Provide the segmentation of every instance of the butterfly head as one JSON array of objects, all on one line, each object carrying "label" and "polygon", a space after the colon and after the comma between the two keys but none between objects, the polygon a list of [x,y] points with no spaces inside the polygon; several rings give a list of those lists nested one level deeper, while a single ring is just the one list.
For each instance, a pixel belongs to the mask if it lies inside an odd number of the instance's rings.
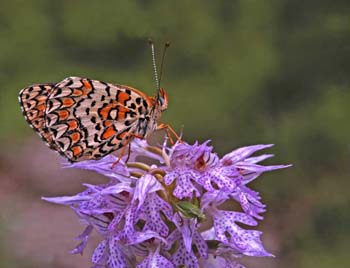
[{"label": "butterfly head", "polygon": [[160,109],[162,111],[166,110],[168,105],[168,96],[166,92],[163,88],[160,88],[156,99],[157,103],[157,105]]}]

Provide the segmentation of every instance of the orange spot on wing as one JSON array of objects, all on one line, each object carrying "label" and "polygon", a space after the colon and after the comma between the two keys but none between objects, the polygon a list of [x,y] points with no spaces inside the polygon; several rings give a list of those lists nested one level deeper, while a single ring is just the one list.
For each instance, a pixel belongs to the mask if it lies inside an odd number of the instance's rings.
[{"label": "orange spot on wing", "polygon": [[90,89],[92,89],[92,87],[91,83],[87,80],[83,80],[82,82],[85,88]]},{"label": "orange spot on wing", "polygon": [[103,122],[104,126],[104,127],[108,127],[112,125],[113,124],[111,120],[107,120]]},{"label": "orange spot on wing", "polygon": [[81,95],[85,96],[89,96],[88,95],[92,90],[87,88],[83,88],[83,94]]},{"label": "orange spot on wing", "polygon": [[107,119],[107,118],[109,114],[110,109],[111,109],[110,105],[108,105],[102,109],[101,110],[100,114],[103,119]]},{"label": "orange spot on wing", "polygon": [[120,120],[125,119],[125,113],[123,112],[118,112],[118,116],[117,119]]},{"label": "orange spot on wing", "polygon": [[72,130],[77,128],[78,126],[78,124],[76,120],[69,120],[68,123],[68,128],[69,126],[68,130]]},{"label": "orange spot on wing", "polygon": [[131,111],[127,108],[123,106],[119,106],[118,109],[118,111],[122,112],[126,113],[124,112],[128,112]]},{"label": "orange spot on wing", "polygon": [[124,139],[127,134],[127,132],[125,131],[123,132],[118,135],[118,139]]},{"label": "orange spot on wing", "polygon": [[59,119],[63,121],[63,120],[67,120],[67,119],[69,116],[69,112],[66,110],[60,110],[58,113]]},{"label": "orange spot on wing", "polygon": [[64,98],[62,102],[63,103],[63,107],[69,107],[73,105],[74,104],[74,100],[71,98]]},{"label": "orange spot on wing", "polygon": [[100,114],[103,119],[107,119],[107,118],[109,114],[111,109],[116,107],[116,104],[108,104],[108,105],[101,109]]},{"label": "orange spot on wing", "polygon": [[125,105],[125,102],[130,99],[130,95],[122,91],[118,94],[118,102],[119,102],[124,105]]},{"label": "orange spot on wing", "polygon": [[71,148],[72,151],[74,156],[76,157],[80,155],[82,152],[83,151],[81,146],[75,146]]},{"label": "orange spot on wing", "polygon": [[79,89],[74,89],[72,93],[72,96],[80,96],[84,93]]},{"label": "orange spot on wing", "polygon": [[36,97],[37,101],[41,102],[45,102],[47,98],[47,96],[46,96],[40,95],[42,96],[37,96],[37,99]]},{"label": "orange spot on wing", "polygon": [[46,106],[43,102],[42,104],[40,104],[37,106],[35,108],[40,111],[40,112],[45,110]]},{"label": "orange spot on wing", "polygon": [[75,132],[70,135],[70,136],[73,142],[74,143],[75,143],[79,142],[80,138],[80,133],[79,132]]},{"label": "orange spot on wing", "polygon": [[87,96],[92,90],[92,86],[90,82],[86,80],[83,80],[82,83],[83,83],[82,94],[83,96]]},{"label": "orange spot on wing", "polygon": [[116,134],[117,134],[117,132],[114,128],[114,126],[111,126],[107,128],[104,132],[102,136],[102,139],[108,139]]},{"label": "orange spot on wing", "polygon": [[129,109],[123,106],[119,106],[118,108],[118,112],[117,119],[120,120],[125,118],[125,113],[130,111]]}]

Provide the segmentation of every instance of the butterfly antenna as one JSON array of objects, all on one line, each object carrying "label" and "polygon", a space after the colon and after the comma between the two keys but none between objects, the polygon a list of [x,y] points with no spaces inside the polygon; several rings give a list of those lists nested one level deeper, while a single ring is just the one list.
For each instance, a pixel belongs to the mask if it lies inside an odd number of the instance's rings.
[{"label": "butterfly antenna", "polygon": [[154,74],[156,85],[156,87],[158,91],[158,96],[159,94],[159,90],[160,86],[159,82],[157,69],[156,62],[154,46],[153,40],[151,39],[149,39],[149,44],[151,47],[152,59]]},{"label": "butterfly antenna", "polygon": [[164,61],[167,48],[170,46],[170,42],[166,42],[164,46],[162,56],[160,69],[159,78],[159,85],[158,92],[160,89],[160,84],[162,76],[163,66]]}]

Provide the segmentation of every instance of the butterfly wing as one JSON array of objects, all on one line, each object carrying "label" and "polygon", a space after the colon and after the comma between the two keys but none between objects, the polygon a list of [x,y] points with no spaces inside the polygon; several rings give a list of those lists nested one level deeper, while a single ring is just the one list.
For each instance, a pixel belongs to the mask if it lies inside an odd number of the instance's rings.
[{"label": "butterfly wing", "polygon": [[41,84],[33,85],[29,87],[22,89],[19,94],[19,100],[23,114],[28,123],[38,134],[46,143],[49,147],[56,150],[57,148],[55,144],[52,139],[52,137],[45,126],[45,122],[44,117],[47,99],[50,93],[54,87],[54,84],[49,83],[47,84]]},{"label": "butterfly wing", "polygon": [[71,161],[77,161],[91,159],[98,159],[126,145],[133,136],[138,125],[138,120],[146,114],[148,110],[148,106],[152,105],[150,99],[141,92],[126,86],[117,85],[106,83],[100,81],[77,77],[70,77],[57,84],[50,93],[46,103],[45,116],[45,125],[54,142],[58,152],[63,155]]}]

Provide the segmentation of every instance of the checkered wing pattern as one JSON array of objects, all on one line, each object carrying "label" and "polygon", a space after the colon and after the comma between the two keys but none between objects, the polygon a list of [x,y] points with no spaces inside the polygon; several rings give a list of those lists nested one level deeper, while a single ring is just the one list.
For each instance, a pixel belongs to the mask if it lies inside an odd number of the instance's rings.
[{"label": "checkered wing pattern", "polygon": [[19,100],[23,114],[31,128],[33,128],[51,149],[57,149],[52,137],[45,126],[45,122],[44,118],[46,106],[46,102],[48,97],[54,86],[54,84],[48,84],[41,84],[33,85],[29,87],[22,89],[19,95]]},{"label": "checkered wing pattern", "polygon": [[57,151],[71,161],[76,161],[92,159],[98,159],[126,145],[134,136],[143,137],[151,130],[149,126],[152,121],[149,115],[152,111],[153,98],[147,96],[143,93],[131,87],[112,84],[80,77],[70,77],[57,84],[36,85],[23,89],[20,94],[20,101],[25,116],[30,124],[52,149]]}]

